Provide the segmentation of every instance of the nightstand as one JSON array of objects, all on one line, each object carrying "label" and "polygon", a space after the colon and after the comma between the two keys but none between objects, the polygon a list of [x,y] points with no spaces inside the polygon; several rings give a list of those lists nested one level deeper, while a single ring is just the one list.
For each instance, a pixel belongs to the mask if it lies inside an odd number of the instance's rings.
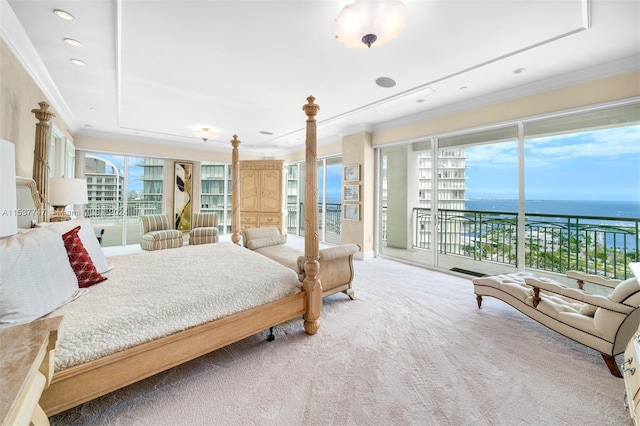
[{"label": "nightstand", "polygon": [[42,319],[29,323],[0,329],[0,341],[2,345],[0,349],[0,390],[0,417],[2,425],[28,425],[32,423],[36,425],[49,425],[48,418],[39,405],[41,393],[50,383],[53,372],[54,351],[57,338],[57,331],[63,316]]}]

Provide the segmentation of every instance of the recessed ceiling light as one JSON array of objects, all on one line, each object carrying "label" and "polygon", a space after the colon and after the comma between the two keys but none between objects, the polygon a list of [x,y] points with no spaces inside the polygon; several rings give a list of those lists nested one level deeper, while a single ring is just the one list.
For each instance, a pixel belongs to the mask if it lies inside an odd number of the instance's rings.
[{"label": "recessed ceiling light", "polygon": [[74,39],[70,38],[65,38],[64,40],[67,44],[75,47],[79,47],[83,45],[78,41]]},{"label": "recessed ceiling light", "polygon": [[71,62],[76,65],[83,66],[87,65],[86,64],[84,61],[77,59],[70,59],[70,63]]},{"label": "recessed ceiling light", "polygon": [[385,88],[390,88],[395,86],[396,85],[396,81],[391,78],[387,77],[380,77],[375,80],[375,81],[378,86]]},{"label": "recessed ceiling light", "polygon": [[69,21],[76,19],[74,17],[74,16],[67,12],[62,10],[56,9],[52,12],[62,19]]},{"label": "recessed ceiling light", "polygon": [[427,100],[420,98],[422,99],[418,99],[417,98],[416,103],[422,103],[426,101]]},{"label": "recessed ceiling light", "polygon": [[512,71],[513,74],[519,74],[524,72],[525,70],[526,72],[526,68],[517,68]]},{"label": "recessed ceiling light", "polygon": [[93,125],[89,124],[85,124],[85,127],[93,127]]},{"label": "recessed ceiling light", "polygon": [[465,90],[469,87],[465,86],[461,86],[460,88],[459,86],[459,90]]},{"label": "recessed ceiling light", "polygon": [[93,112],[97,111],[96,108],[89,108],[89,110]]},{"label": "recessed ceiling light", "polygon": [[273,135],[273,133],[268,131],[259,131],[260,134],[267,135]]}]

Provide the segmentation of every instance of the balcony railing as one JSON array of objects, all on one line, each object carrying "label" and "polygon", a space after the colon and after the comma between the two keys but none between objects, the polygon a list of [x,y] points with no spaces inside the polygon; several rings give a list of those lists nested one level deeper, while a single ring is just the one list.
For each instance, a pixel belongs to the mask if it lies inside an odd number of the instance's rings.
[{"label": "balcony railing", "polygon": [[[491,261],[518,267],[518,246],[523,242],[525,249],[525,267],[549,272],[562,273],[573,269],[617,279],[625,279],[632,275],[627,264],[639,260],[640,246],[640,219],[542,214],[525,214],[525,240],[520,242],[518,236],[517,214],[508,212],[467,211],[455,210],[438,210],[438,234],[437,245],[438,253],[462,256],[478,261]],[[431,250],[431,209],[414,208],[414,248]],[[383,214],[383,230],[386,229],[386,210]]]},{"label": "balcony railing", "polygon": [[[84,207],[84,216],[94,221],[120,219],[123,217],[125,210],[123,201],[92,201]],[[129,219],[145,215],[162,213],[162,201],[155,201],[129,200],[127,204],[126,212]]]},{"label": "balcony railing", "polygon": [[[340,235],[341,231],[342,205],[337,203],[325,203],[326,207],[325,222],[322,218],[322,205],[318,205],[319,228],[321,231],[326,224],[326,231],[339,235]],[[301,232],[304,230],[304,203],[299,203],[298,205],[289,203],[287,207],[288,214],[287,219],[287,226],[288,232],[295,233],[297,224]]]}]

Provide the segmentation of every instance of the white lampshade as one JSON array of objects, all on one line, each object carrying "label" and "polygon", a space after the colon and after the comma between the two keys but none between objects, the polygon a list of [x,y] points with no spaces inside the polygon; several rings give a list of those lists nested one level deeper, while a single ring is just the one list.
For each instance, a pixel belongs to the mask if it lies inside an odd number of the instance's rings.
[{"label": "white lampshade", "polygon": [[18,214],[17,209],[16,184],[15,161],[15,145],[8,141],[0,139],[0,237],[4,237],[17,234],[17,218]]},{"label": "white lampshade", "polygon": [[[398,36],[401,31],[406,27],[408,16],[406,7],[402,1],[358,0],[354,4],[345,6],[335,20],[334,25],[334,35],[339,42],[350,48],[361,48],[366,49],[372,45],[381,46]],[[369,36],[369,40],[364,38]]]},{"label": "white lampshade", "polygon": [[86,179],[80,178],[51,178],[49,181],[49,203],[53,206],[62,206],[86,204],[88,203],[87,185]]}]

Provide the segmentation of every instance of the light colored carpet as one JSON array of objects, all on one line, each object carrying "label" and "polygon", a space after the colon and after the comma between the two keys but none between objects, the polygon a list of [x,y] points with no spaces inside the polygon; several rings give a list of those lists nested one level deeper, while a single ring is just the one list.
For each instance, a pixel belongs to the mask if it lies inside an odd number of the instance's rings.
[{"label": "light colored carpet", "polygon": [[340,293],[325,299],[321,329],[316,336],[306,336],[301,321],[293,321],[276,328],[276,341],[265,342],[265,332],[51,418],[53,425],[460,425],[625,425],[629,423],[623,404],[624,382],[610,375],[599,353],[554,333],[500,301],[486,297],[481,311],[477,307],[471,281],[379,258],[356,262],[355,302]]}]

